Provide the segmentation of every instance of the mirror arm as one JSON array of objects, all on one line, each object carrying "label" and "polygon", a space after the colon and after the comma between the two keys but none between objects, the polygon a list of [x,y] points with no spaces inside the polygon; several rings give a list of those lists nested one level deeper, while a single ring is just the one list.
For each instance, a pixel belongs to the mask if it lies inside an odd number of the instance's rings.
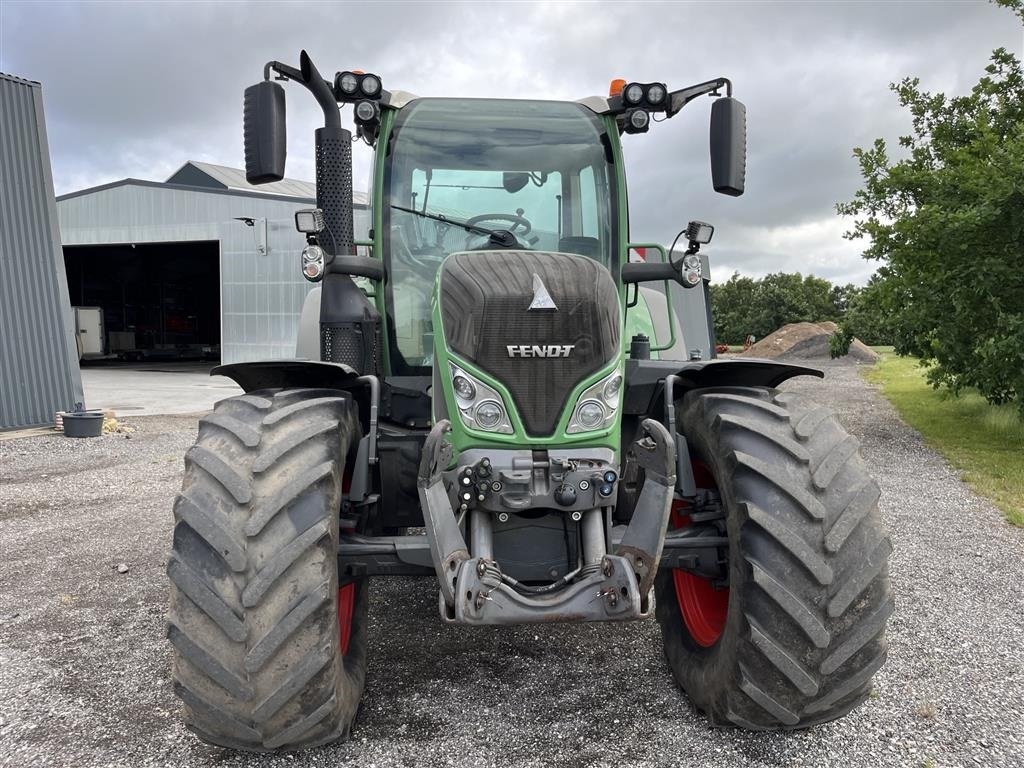
[{"label": "mirror arm", "polygon": [[271,71],[278,73],[277,79],[292,80],[302,85],[313,94],[324,114],[324,127],[331,128],[341,128],[340,111],[333,90],[332,85],[323,79],[307,53],[303,50],[300,55],[300,70],[276,61],[267,62],[264,67],[264,79],[269,82]]},{"label": "mirror arm", "polygon": [[300,71],[294,68],[277,61],[268,61],[264,68],[264,79],[268,82],[271,78],[271,71],[278,73],[275,79],[282,80],[293,80],[302,83],[302,76]]},{"label": "mirror arm", "polygon": [[708,94],[715,95],[722,87],[726,88],[726,95],[732,97],[732,82],[727,78],[721,77],[681,89],[670,93],[668,108],[666,112],[666,117],[672,117],[691,101],[700,96]]}]

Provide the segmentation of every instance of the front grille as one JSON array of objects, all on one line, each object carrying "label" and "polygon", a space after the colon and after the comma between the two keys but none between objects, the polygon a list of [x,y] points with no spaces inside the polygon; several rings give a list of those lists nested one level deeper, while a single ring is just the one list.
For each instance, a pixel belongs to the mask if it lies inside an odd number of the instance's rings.
[{"label": "front grille", "polygon": [[[526,251],[480,251],[453,254],[445,261],[441,278],[441,310],[446,342],[453,353],[492,375],[507,387],[528,434],[539,437],[553,435],[572,389],[586,376],[591,375],[611,361],[619,352],[619,295],[608,271],[591,259],[569,254]],[[570,357],[509,357],[508,345],[575,345]],[[528,310],[534,295],[533,275],[539,275],[558,310]]]}]

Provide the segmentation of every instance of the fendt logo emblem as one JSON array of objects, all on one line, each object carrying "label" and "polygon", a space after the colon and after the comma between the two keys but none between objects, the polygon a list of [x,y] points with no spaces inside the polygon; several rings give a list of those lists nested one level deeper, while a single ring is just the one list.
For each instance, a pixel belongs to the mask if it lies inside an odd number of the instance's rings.
[{"label": "fendt logo emblem", "polygon": [[510,358],[568,358],[576,345],[507,345],[506,349]]}]

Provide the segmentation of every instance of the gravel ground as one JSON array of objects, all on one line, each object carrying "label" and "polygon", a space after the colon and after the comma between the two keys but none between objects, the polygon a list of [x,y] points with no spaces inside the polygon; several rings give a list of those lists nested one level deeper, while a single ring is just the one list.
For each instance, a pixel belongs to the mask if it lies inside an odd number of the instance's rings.
[{"label": "gravel ground", "polygon": [[443,627],[436,614],[436,587],[426,580],[378,581],[373,588],[370,677],[353,741],[295,755],[257,758],[203,746],[181,726],[169,682],[168,646],[163,637],[167,592],[164,570],[170,538],[172,497],[180,482],[183,453],[195,438],[195,417],[153,417],[128,420],[135,432],[82,442],[46,436],[0,442],[0,766],[226,766],[627,765],[830,766],[1024,766],[1024,531],[1008,526],[994,507],[974,494],[849,366],[828,366],[825,383],[808,380],[788,384],[836,407],[846,427],[858,437],[883,490],[882,505],[896,547],[891,568],[899,608],[890,625],[890,660],[876,677],[876,697],[841,721],[798,733],[762,734],[712,729],[674,687],[663,659],[657,624],[522,627],[500,630]]}]

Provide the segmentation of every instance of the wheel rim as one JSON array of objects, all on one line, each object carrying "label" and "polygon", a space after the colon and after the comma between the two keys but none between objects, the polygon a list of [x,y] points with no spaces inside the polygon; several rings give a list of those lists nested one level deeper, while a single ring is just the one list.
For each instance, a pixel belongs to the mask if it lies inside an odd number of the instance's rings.
[{"label": "wheel rim", "polygon": [[349,583],[339,588],[338,595],[338,616],[340,636],[340,652],[343,657],[347,654],[351,637],[352,621],[355,598],[355,583]]},{"label": "wheel rim", "polygon": [[[341,656],[346,656],[348,651],[351,637],[356,585],[353,581],[339,587],[338,596],[339,648]],[[349,494],[351,483],[351,470],[346,468],[342,480],[342,493],[346,498]],[[343,532],[355,532],[351,529],[342,529]]]},{"label": "wheel rim", "polygon": [[[715,645],[723,634],[728,613],[729,588],[716,589],[710,580],[680,569],[673,569],[673,579],[678,606],[684,623],[692,638],[699,646],[709,648]],[[687,511],[689,504],[681,500],[675,500],[672,507],[671,524],[673,528],[681,528],[692,524]],[[718,488],[709,469],[704,463],[694,462],[693,467],[696,483],[699,488]]]}]

